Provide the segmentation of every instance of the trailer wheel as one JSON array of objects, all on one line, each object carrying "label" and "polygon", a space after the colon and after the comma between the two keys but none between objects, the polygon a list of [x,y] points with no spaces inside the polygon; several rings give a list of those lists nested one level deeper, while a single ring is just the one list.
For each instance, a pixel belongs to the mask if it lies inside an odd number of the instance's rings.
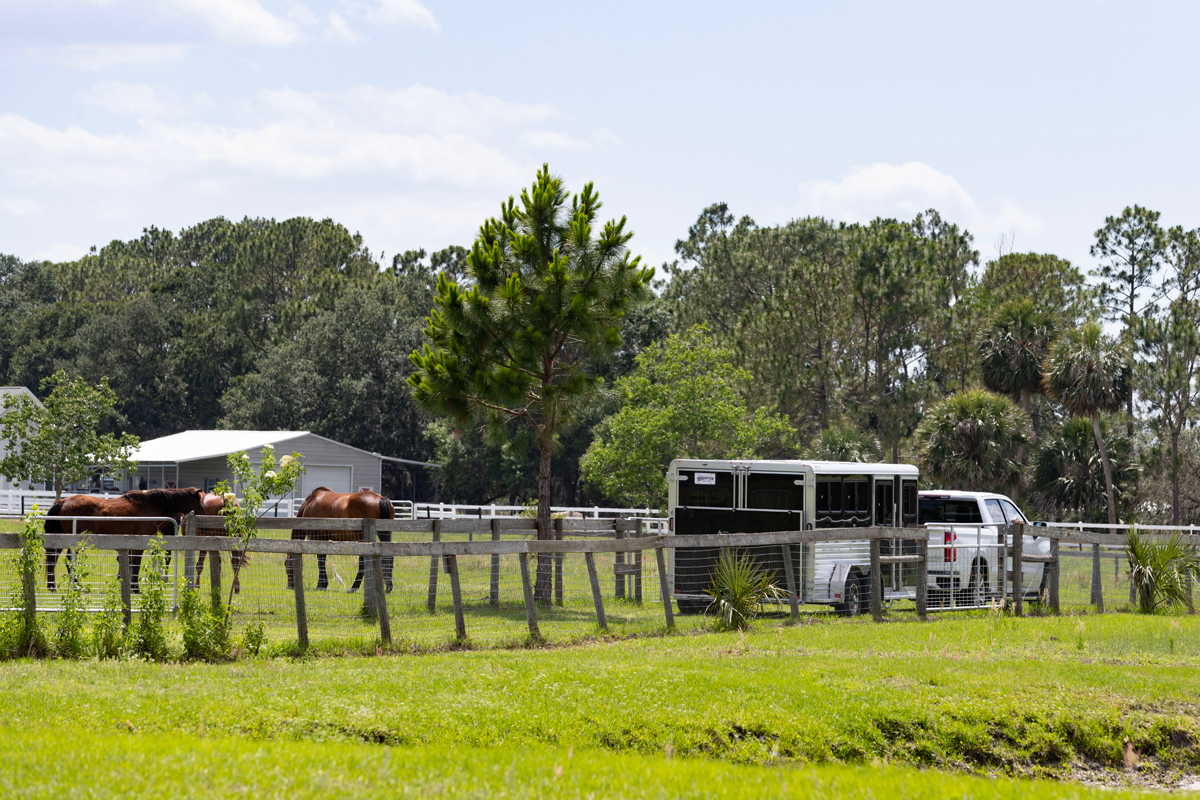
[{"label": "trailer wheel", "polygon": [[839,615],[846,617],[856,617],[862,614],[862,604],[865,593],[862,587],[863,583],[860,575],[856,572],[851,572],[847,577],[843,592],[844,603],[835,605],[835,609]]},{"label": "trailer wheel", "polygon": [[710,601],[691,599],[676,599],[680,615],[702,615],[710,604]]}]

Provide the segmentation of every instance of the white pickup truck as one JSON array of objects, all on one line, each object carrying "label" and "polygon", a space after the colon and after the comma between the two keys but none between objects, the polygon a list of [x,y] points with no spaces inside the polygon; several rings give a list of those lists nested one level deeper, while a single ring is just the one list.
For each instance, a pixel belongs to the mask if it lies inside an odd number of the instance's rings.
[{"label": "white pickup truck", "polygon": [[[957,605],[984,605],[998,598],[1002,590],[999,567],[1002,543],[1011,547],[1012,536],[1002,537],[998,525],[1021,522],[1029,526],[1027,519],[1009,498],[1000,494],[960,491],[921,491],[919,495],[919,522],[930,529],[930,543],[927,586],[930,591],[930,605],[948,605],[951,600]],[[1047,575],[1045,564],[1024,562],[1022,566],[1022,592],[1027,599],[1038,599],[1045,588]],[[1025,529],[1023,552],[1031,554],[1047,555],[1050,551],[1050,539],[1033,535],[1038,528],[1031,526]],[[1004,565],[1005,573],[1011,573],[1011,556]]]}]

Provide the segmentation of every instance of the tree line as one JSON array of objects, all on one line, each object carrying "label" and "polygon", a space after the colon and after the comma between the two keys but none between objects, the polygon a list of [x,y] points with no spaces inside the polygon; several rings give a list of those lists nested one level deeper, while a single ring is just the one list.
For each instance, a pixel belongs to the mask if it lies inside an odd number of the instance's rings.
[{"label": "tree line", "polygon": [[[445,501],[660,505],[664,499],[663,471],[670,458],[733,456],[912,461],[940,485],[1005,489],[1037,516],[1102,520],[1109,516],[1189,522],[1199,508],[1200,442],[1195,434],[1200,272],[1198,232],[1161,226],[1159,213],[1135,206],[1104,221],[1091,246],[1101,266],[1090,275],[1055,255],[1002,251],[984,264],[969,233],[930,210],[910,220],[882,219],[855,225],[814,217],[764,227],[718,203],[703,210],[655,277],[630,256],[631,234],[623,218],[600,225],[598,193],[590,185],[574,196],[545,168],[517,202],[511,197],[471,245],[382,257],[334,220],[213,219],[176,233],[149,227],[138,240],[113,242],[73,262],[57,264],[0,256],[0,381],[35,388],[57,371],[108,384],[118,399],[100,429],[146,438],[204,428],[306,429],[377,453],[442,463],[440,497]],[[1089,351],[1101,359],[1085,381],[1071,383]],[[555,335],[554,361],[539,374],[532,367]]]}]

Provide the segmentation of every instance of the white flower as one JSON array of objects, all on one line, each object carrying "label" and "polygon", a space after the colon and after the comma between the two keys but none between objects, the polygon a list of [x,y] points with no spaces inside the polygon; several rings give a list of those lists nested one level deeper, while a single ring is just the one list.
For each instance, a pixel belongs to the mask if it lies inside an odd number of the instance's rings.
[{"label": "white flower", "polygon": [[228,492],[222,495],[223,500],[227,503],[230,503],[236,500],[236,495],[232,492]]},{"label": "white flower", "polygon": [[274,451],[274,446],[271,444],[265,444],[262,448],[264,450]]},{"label": "white flower", "polygon": [[276,471],[270,470],[265,473],[263,477],[267,479],[276,479]]},{"label": "white flower", "polygon": [[250,456],[246,453],[242,453],[242,458],[247,461],[250,461]]},{"label": "white flower", "polygon": [[294,457],[290,455],[286,455],[281,458],[280,465],[282,467],[287,467],[295,461]]}]

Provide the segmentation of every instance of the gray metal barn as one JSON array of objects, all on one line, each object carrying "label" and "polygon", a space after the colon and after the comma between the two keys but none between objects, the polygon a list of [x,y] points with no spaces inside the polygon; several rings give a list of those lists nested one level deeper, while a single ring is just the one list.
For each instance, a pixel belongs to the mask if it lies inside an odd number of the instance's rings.
[{"label": "gray metal barn", "polygon": [[306,472],[301,478],[295,496],[302,498],[320,485],[343,493],[367,489],[382,491],[382,461],[392,459],[303,431],[194,430],[142,442],[134,456],[140,464],[136,474],[125,479],[123,489],[197,487],[210,490],[220,481],[233,479],[226,462],[228,455],[245,451],[256,469],[261,463],[263,446],[273,445],[277,459],[294,451],[301,453]]}]

